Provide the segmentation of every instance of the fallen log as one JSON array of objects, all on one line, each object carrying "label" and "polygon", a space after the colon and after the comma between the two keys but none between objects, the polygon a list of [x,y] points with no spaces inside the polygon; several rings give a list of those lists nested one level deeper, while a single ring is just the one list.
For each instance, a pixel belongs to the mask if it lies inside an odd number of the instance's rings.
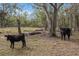
[{"label": "fallen log", "polygon": [[33,32],[30,32],[29,35],[32,35],[41,34],[41,32],[37,31]]}]

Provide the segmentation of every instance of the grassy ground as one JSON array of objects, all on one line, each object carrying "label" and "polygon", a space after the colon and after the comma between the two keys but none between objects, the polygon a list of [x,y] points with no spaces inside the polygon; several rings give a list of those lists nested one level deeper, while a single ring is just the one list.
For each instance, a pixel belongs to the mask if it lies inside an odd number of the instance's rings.
[{"label": "grassy ground", "polygon": [[[12,34],[17,33],[17,28],[2,28],[4,29],[0,29],[0,32],[1,30],[2,34],[0,34],[0,55],[5,56],[19,56],[17,55],[22,56],[54,56],[52,55],[57,56],[63,56],[61,55],[68,56],[75,55],[79,55],[79,33],[77,32],[73,33],[72,37],[71,35],[71,40],[70,41],[66,40],[67,41],[62,40],[59,38],[51,38],[46,34],[42,34],[31,36],[26,37],[26,39],[27,47],[25,48],[21,48],[21,42],[15,43],[15,49],[13,49],[9,48],[10,42],[8,42],[4,36],[4,34],[8,32]],[[38,28],[22,28],[22,32],[32,31]]]}]

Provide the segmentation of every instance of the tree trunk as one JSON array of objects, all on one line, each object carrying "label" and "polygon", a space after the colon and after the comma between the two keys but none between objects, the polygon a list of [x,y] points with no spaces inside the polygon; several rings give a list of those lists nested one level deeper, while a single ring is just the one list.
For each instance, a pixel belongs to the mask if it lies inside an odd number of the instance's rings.
[{"label": "tree trunk", "polygon": [[51,36],[55,36],[54,37],[56,36],[56,32],[57,20],[57,10],[58,9],[54,8],[54,17],[55,18],[51,19]]},{"label": "tree trunk", "polygon": [[76,26],[75,22],[76,24],[75,16],[76,15],[72,14],[73,20],[73,24],[72,22],[74,31],[76,30]]},{"label": "tree trunk", "polygon": [[4,26],[4,17],[1,17],[1,28],[5,27]]},{"label": "tree trunk", "polygon": [[44,25],[46,31],[47,29],[48,31],[48,25],[46,20],[45,22],[45,27]]},{"label": "tree trunk", "polygon": [[79,16],[75,15],[76,21],[76,28],[79,32],[79,22],[78,17]]},{"label": "tree trunk", "polygon": [[21,30],[20,21],[21,20],[17,19],[18,31],[19,34],[21,34]]},{"label": "tree trunk", "polygon": [[56,33],[57,21],[57,17],[58,11],[63,4],[62,2],[58,7],[57,3],[54,4],[50,3],[50,4],[54,9],[54,16],[52,20],[51,21],[51,36],[52,36],[56,37]]},{"label": "tree trunk", "polygon": [[72,14],[70,14],[71,26],[72,29],[73,27],[73,18]]},{"label": "tree trunk", "polygon": [[47,10],[45,9],[46,21],[47,25],[47,29],[49,32],[50,34],[50,26],[51,28],[50,23],[50,16]]}]

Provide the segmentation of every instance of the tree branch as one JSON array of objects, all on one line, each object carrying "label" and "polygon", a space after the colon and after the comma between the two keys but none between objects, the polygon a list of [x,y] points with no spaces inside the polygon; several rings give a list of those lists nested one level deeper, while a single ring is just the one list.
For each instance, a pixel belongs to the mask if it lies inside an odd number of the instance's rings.
[{"label": "tree branch", "polygon": [[58,9],[65,3],[61,3],[57,9]]},{"label": "tree branch", "polygon": [[49,4],[54,7],[55,8],[56,8],[54,4],[52,3]]},{"label": "tree branch", "polygon": [[43,6],[39,4],[34,3],[31,5],[37,9],[43,9]]}]

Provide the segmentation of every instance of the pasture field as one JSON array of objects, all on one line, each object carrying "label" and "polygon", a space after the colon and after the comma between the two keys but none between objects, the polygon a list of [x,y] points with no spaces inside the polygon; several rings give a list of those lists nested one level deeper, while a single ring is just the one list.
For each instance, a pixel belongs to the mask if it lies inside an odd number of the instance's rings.
[{"label": "pasture field", "polygon": [[[21,48],[21,44],[23,44],[21,42],[17,42],[15,43],[15,47],[16,48],[12,49],[9,47],[10,43],[9,40],[8,42],[4,36],[6,34],[15,34],[19,31],[16,30],[18,29],[14,27],[10,27],[8,28],[0,28],[0,33],[1,31],[0,36],[0,56],[63,56],[61,55],[66,56],[70,56],[74,55],[72,56],[76,55],[77,56],[78,55],[79,57],[79,33],[77,32],[73,33],[71,37],[71,40],[70,41],[66,40],[67,41],[62,40],[59,38],[49,37],[47,33],[44,33],[31,36],[26,36],[26,41],[27,47],[25,48]],[[35,30],[36,29],[38,28],[33,28],[29,27],[23,28],[22,26],[22,32],[30,32]]]}]

